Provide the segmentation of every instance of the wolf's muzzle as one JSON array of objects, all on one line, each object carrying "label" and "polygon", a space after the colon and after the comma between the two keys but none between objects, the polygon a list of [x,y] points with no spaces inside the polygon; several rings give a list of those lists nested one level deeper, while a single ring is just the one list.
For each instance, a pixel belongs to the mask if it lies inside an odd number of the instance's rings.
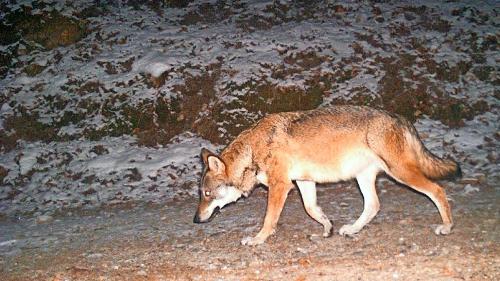
[{"label": "wolf's muzzle", "polygon": [[207,223],[213,220],[213,217],[214,219],[216,215],[220,213],[220,208],[218,207],[216,207],[209,218],[206,220],[202,221],[199,216],[198,212],[197,211],[194,217],[193,220],[194,223]]}]

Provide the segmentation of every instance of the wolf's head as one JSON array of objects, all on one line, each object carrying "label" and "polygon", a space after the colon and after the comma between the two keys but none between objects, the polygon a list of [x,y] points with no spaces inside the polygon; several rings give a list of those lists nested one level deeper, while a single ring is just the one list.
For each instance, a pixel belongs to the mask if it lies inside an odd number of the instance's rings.
[{"label": "wolf's head", "polygon": [[199,192],[200,200],[196,214],[193,221],[196,223],[202,223],[211,221],[217,214],[219,210],[228,204],[237,201],[242,195],[242,191],[233,186],[228,176],[226,166],[222,159],[217,155],[203,148],[201,154],[205,167]]}]

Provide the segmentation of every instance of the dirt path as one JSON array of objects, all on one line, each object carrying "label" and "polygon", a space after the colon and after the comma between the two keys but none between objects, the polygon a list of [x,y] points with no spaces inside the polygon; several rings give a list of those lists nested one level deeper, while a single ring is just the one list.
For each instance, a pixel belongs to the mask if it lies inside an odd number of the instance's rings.
[{"label": "dirt path", "polygon": [[[452,235],[444,237],[434,235],[429,225],[440,223],[438,213],[430,200],[403,187],[385,181],[378,184],[382,212],[355,238],[345,238],[338,235],[326,239],[319,237],[322,228],[305,214],[297,191],[292,191],[281,219],[278,231],[263,245],[255,247],[240,246],[242,237],[258,232],[264,214],[266,192],[260,188],[250,197],[224,209],[220,215],[209,224],[198,225],[191,223],[197,201],[191,200],[170,203],[164,206],[141,206],[84,213],[78,212],[58,217],[53,221],[41,224],[30,218],[17,220],[7,219],[0,222],[0,274],[4,280],[288,280],[500,280],[498,209],[499,203],[498,188],[483,185],[478,192],[464,194],[462,185],[455,185],[447,189],[451,197],[456,226]],[[333,221],[336,230],[359,215],[362,207],[361,195],[352,182],[319,188],[319,203]]]}]

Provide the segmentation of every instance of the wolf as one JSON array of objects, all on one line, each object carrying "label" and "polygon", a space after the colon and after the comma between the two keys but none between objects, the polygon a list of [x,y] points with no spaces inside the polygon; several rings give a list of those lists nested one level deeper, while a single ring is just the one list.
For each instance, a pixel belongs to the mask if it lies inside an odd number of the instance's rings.
[{"label": "wolf", "polygon": [[461,175],[460,168],[456,162],[450,159],[442,159],[433,154],[424,146],[412,124],[403,118],[385,111],[363,106],[334,106],[326,108],[304,111],[279,113],[268,115],[235,138],[219,155],[203,148],[201,152],[204,168],[199,191],[200,201],[193,221],[197,223],[210,222],[222,207],[236,201],[242,196],[247,197],[257,185],[262,184],[268,187],[267,207],[263,226],[255,237],[246,237],[240,242],[244,245],[255,245],[263,243],[274,232],[289,191],[296,185],[300,192],[307,214],[323,226],[323,237],[329,237],[332,233],[332,223],[317,204],[316,183],[330,183],[355,178],[364,199],[364,208],[360,216],[354,223],[342,226],[339,230],[339,235],[348,236],[357,233],[372,220],[379,210],[379,202],[375,186],[376,177],[380,172],[384,172],[397,181],[429,197],[436,206],[444,223],[434,229],[436,235],[446,235],[450,233],[453,225],[451,210],[444,190],[435,180]]}]

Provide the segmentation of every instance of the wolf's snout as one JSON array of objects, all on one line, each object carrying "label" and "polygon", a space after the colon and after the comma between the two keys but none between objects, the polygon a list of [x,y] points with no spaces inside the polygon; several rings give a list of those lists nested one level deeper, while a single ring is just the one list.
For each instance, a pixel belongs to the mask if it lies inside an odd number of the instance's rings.
[{"label": "wolf's snout", "polygon": [[218,207],[216,207],[212,213],[209,218],[204,220],[200,218],[199,212],[196,212],[195,217],[194,215],[193,222],[196,223],[207,223],[213,220],[218,213],[220,212],[220,208]]},{"label": "wolf's snout", "polygon": [[199,217],[198,213],[197,211],[193,219],[194,224],[195,223],[201,223],[201,221]]}]

